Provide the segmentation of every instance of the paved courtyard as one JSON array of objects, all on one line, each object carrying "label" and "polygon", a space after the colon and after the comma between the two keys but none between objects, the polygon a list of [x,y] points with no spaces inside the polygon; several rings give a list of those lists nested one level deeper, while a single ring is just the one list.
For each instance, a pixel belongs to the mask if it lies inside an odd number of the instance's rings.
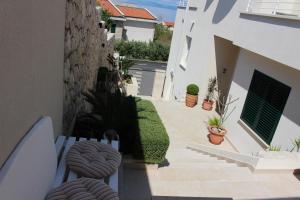
[{"label": "paved courtyard", "polygon": [[168,161],[165,165],[158,168],[150,165],[145,166],[141,165],[137,166],[128,164],[124,165],[122,181],[121,198],[128,200],[138,199],[139,200],[164,199],[177,199],[174,197],[183,197],[180,199],[189,199],[186,197],[199,197],[239,199],[286,199],[291,196],[294,199],[300,199],[300,182],[294,175],[281,173],[271,174],[254,174],[246,167],[242,167],[208,155],[192,151],[186,147],[192,144],[201,144],[223,149],[229,151],[235,151],[229,141],[225,140],[221,145],[217,146],[210,144],[207,137],[206,121],[208,117],[216,115],[213,111],[209,112],[202,110],[200,105],[194,108],[187,108],[184,103],[157,101],[152,100],[166,128],[170,138],[170,146],[166,157]]}]

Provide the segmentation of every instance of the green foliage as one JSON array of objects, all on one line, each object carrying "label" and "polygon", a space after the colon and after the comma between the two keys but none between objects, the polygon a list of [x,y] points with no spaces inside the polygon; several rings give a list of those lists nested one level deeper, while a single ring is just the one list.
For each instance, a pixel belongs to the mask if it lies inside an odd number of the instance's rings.
[{"label": "green foliage", "polygon": [[161,24],[158,24],[155,26],[155,30],[154,41],[159,41],[161,43],[165,44],[169,44],[169,45],[171,44],[172,36],[172,31],[171,31],[167,28]]},{"label": "green foliage", "polygon": [[128,75],[129,69],[133,66],[134,66],[136,62],[133,60],[129,59],[125,57],[121,58],[120,59],[121,68],[123,72],[123,73],[125,76]]},{"label": "green foliage", "polygon": [[298,138],[293,141],[295,142],[293,142],[295,147],[298,153],[300,150],[300,138]]},{"label": "green foliage", "polygon": [[111,29],[113,23],[111,19],[111,15],[108,11],[104,10],[102,10],[101,14],[100,18],[101,16],[101,20],[105,22],[105,28],[109,30]]},{"label": "green foliage", "polygon": [[169,146],[169,138],[165,128],[154,106],[150,101],[146,100],[137,101],[138,117],[138,123],[139,135],[135,141],[134,157],[138,159],[143,159],[147,163],[152,163],[156,164],[161,163],[164,159]]},{"label": "green foliage", "polygon": [[86,101],[90,104],[92,108],[92,112],[83,113],[79,113],[77,116],[74,133],[75,133],[75,136],[82,137],[96,137],[100,139],[104,131],[111,129],[118,128],[121,120],[121,116],[120,112],[122,104],[122,93],[120,92],[118,83],[119,81],[119,71],[115,70],[110,71],[105,67],[100,67],[98,71],[97,82],[96,87],[82,93]]},{"label": "green foliage", "polygon": [[221,122],[220,118],[216,117],[212,117],[214,118],[211,118],[208,120],[208,124],[211,126],[215,126],[220,127],[221,126]]},{"label": "green foliage", "polygon": [[268,149],[268,151],[272,151],[276,152],[281,151],[281,147],[279,146],[275,146],[271,145]]},{"label": "green foliage", "polygon": [[191,95],[198,95],[199,91],[199,87],[195,84],[191,84],[187,86],[187,93]]},{"label": "green foliage", "polygon": [[169,44],[164,44],[156,41],[154,42],[148,42],[150,43],[135,41],[119,41],[115,43],[115,48],[120,54],[120,56],[125,56],[130,59],[143,59],[155,61],[167,61],[169,56],[170,46]]}]

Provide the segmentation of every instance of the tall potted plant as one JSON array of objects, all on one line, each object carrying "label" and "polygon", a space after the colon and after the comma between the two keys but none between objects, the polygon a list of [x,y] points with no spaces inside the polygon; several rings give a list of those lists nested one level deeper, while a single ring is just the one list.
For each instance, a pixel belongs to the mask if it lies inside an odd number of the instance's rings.
[{"label": "tall potted plant", "polygon": [[125,57],[121,57],[120,59],[120,63],[122,71],[123,76],[122,77],[124,81],[128,84],[132,84],[132,76],[133,75],[129,74],[129,69],[137,63],[133,60],[131,60]]},{"label": "tall potted plant", "polygon": [[198,103],[198,99],[199,87],[195,84],[191,84],[187,86],[186,101],[186,106],[190,107],[194,107]]},{"label": "tall potted plant", "polygon": [[205,110],[211,111],[213,107],[214,101],[213,101],[215,90],[216,92],[217,84],[217,78],[215,77],[211,78],[209,80],[207,92],[206,98],[204,100],[202,104],[202,108]]},{"label": "tall potted plant", "polygon": [[229,106],[233,103],[239,99],[232,99],[232,96],[230,95],[227,102],[225,97],[221,98],[220,97],[220,93],[218,93],[218,101],[217,106],[218,104],[218,109],[220,116],[218,117],[214,117],[209,119],[208,124],[209,137],[209,141],[213,144],[217,145],[221,144],[224,140],[225,134],[226,136],[227,131],[224,126],[224,123],[232,113],[235,109],[237,107],[234,107],[230,112],[229,110]]}]

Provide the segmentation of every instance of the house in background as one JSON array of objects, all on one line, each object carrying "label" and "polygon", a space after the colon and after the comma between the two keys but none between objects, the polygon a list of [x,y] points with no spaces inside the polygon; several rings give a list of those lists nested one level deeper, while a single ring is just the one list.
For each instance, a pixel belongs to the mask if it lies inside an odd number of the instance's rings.
[{"label": "house in background", "polygon": [[169,21],[164,21],[162,24],[171,31],[173,31],[174,30],[175,22]]},{"label": "house in background", "polygon": [[177,12],[176,22],[168,65],[164,93],[164,99],[183,101],[186,93],[186,86],[191,83],[196,83],[200,88],[199,103],[205,98],[209,78],[216,76],[218,80],[218,86],[225,98],[230,94],[235,98],[240,98],[235,104],[236,108],[225,124],[228,131],[227,137],[240,153],[255,153],[266,149],[271,145],[281,146],[282,150],[292,149],[294,140],[300,137],[300,108],[299,104],[300,94],[300,61],[299,57],[300,47],[300,18],[299,5],[294,1],[281,3],[275,0],[251,1],[240,0],[232,1],[206,1],[190,0],[180,2]]},{"label": "house in background", "polygon": [[110,31],[115,34],[115,38],[120,41],[121,39],[131,41],[141,41],[146,42],[153,41],[154,37],[155,30],[155,26],[158,22],[157,21],[157,17],[148,10],[144,8],[137,7],[133,5],[115,5],[112,1],[108,0],[97,0],[98,5],[104,10],[106,10],[112,17],[113,23],[112,27]]}]

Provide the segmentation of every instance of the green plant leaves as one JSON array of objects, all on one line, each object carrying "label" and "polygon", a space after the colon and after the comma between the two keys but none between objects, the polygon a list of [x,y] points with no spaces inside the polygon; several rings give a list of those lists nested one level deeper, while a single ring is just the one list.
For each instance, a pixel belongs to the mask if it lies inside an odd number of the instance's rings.
[{"label": "green plant leaves", "polygon": [[191,84],[187,86],[187,93],[191,95],[198,95],[199,91],[199,87],[195,84]]},{"label": "green plant leaves", "polygon": [[121,56],[126,56],[127,58],[140,59],[145,59],[155,61],[167,61],[169,56],[170,46],[169,44],[164,44],[156,41],[147,43],[146,42],[130,41],[120,41],[115,43],[115,49],[119,52]]}]

